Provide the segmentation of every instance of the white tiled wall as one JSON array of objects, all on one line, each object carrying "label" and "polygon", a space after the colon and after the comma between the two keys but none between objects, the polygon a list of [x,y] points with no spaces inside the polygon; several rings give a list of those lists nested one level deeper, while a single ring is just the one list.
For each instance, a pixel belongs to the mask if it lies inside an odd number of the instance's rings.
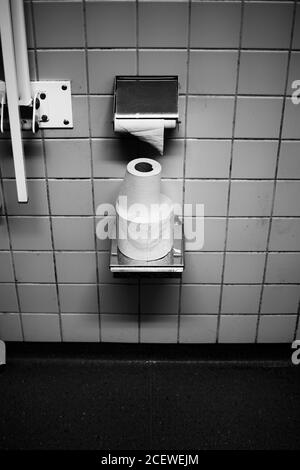
[{"label": "white tiled wall", "polygon": [[[0,222],[0,337],[8,341],[81,341],[193,343],[236,342],[291,342],[299,331],[300,255],[300,107],[291,102],[292,82],[300,79],[300,3],[292,1],[221,1],[187,0],[57,1],[25,0],[31,79],[72,79],[74,130],[48,130],[41,134],[24,136],[30,203],[24,206],[17,203],[10,144],[6,133],[0,141],[0,167],[5,206]],[[100,202],[114,202],[128,160],[142,155],[156,158],[163,164],[163,190],[177,202],[205,203],[205,241],[200,252],[187,243],[185,271],[181,279],[115,279],[109,271],[109,243],[96,240],[96,208]],[[112,128],[112,94],[114,77],[118,74],[175,74],[179,76],[180,129],[167,137],[164,157],[129,139],[118,139]],[[185,213],[187,222],[197,221]]]}]

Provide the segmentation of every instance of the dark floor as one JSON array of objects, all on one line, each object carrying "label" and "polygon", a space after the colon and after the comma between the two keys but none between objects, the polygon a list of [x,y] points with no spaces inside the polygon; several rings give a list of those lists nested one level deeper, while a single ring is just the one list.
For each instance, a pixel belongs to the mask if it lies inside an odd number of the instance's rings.
[{"label": "dark floor", "polygon": [[55,345],[8,344],[8,363],[0,373],[0,449],[61,449],[138,450],[237,449],[300,449],[300,366],[293,366],[290,359],[292,351],[290,345],[280,346],[197,346]]}]

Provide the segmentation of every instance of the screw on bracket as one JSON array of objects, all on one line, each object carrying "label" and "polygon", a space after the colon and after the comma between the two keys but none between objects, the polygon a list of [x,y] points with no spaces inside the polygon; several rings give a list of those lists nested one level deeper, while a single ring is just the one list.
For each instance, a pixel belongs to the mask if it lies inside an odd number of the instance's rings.
[{"label": "screw on bracket", "polygon": [[66,119],[63,121],[64,125],[68,125],[69,124],[69,120]]},{"label": "screw on bracket", "polygon": [[47,115],[42,115],[41,118],[42,123],[43,122],[47,122],[49,120]]},{"label": "screw on bracket", "polygon": [[61,89],[62,87],[62,90],[65,90],[63,91],[67,90],[67,85],[62,85]]},{"label": "screw on bracket", "polygon": [[40,99],[42,100],[46,99],[46,94],[45,93],[41,93],[40,95]]}]

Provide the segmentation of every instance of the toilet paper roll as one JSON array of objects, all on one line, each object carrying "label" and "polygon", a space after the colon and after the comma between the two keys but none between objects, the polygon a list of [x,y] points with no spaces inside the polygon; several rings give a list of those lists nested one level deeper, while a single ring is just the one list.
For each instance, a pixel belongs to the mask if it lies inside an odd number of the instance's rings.
[{"label": "toilet paper roll", "polygon": [[164,128],[176,128],[176,120],[152,119],[114,119],[114,126],[115,132],[123,133],[127,133],[131,134],[140,139],[148,143],[158,150],[161,155],[163,155],[164,141]]},{"label": "toilet paper roll", "polygon": [[117,218],[117,240],[119,250],[127,257],[137,260],[151,261],[159,259],[167,255],[171,250],[173,246],[173,238],[174,216],[173,205],[170,199],[161,193],[159,203],[152,205],[148,213],[138,213],[129,209],[122,203],[122,199],[118,199],[116,206]]},{"label": "toilet paper roll", "polygon": [[127,207],[129,208],[134,204],[142,204],[148,207],[152,204],[159,204],[160,200],[161,165],[156,160],[145,158],[140,158],[132,160],[128,163],[124,179],[120,190],[119,197],[124,195],[127,199]]}]

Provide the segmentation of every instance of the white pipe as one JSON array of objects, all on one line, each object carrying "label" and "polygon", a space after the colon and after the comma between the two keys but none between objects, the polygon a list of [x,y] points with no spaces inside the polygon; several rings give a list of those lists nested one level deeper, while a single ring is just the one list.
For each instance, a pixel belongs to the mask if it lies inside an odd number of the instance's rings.
[{"label": "white pipe", "polygon": [[19,95],[19,104],[27,106],[31,105],[32,100],[31,91],[29,68],[26,33],[25,22],[24,5],[23,0],[10,0],[11,12],[13,31],[15,55]]},{"label": "white pipe", "polygon": [[18,202],[27,202],[28,198],[26,178],[24,159],[24,154],[20,124],[19,103],[19,98],[15,57],[10,6],[9,0],[0,0],[0,26],[2,50],[6,87],[7,98],[12,146],[17,189]]}]

